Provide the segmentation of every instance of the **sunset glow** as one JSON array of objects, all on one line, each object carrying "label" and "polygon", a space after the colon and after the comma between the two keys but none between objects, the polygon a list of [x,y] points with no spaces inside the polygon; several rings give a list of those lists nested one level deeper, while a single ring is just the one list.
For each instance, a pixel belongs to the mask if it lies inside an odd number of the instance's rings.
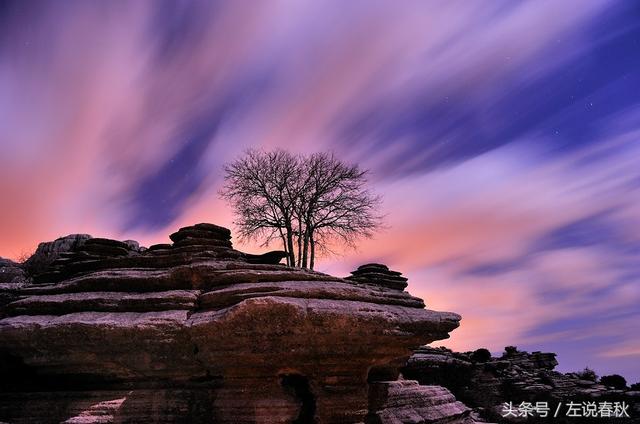
[{"label": "sunset glow", "polygon": [[[371,170],[371,188],[382,197],[387,227],[374,238],[362,241],[357,251],[340,249],[342,255],[319,258],[316,269],[343,277],[362,263],[379,261],[409,277],[409,292],[424,299],[429,309],[455,311],[463,316],[462,324],[443,345],[463,350],[485,347],[498,354],[509,343],[527,350],[557,351],[562,372],[590,367],[601,374],[620,373],[631,383],[640,380],[640,21],[640,9],[632,0],[363,2],[273,0],[183,3],[175,1],[95,2],[3,2],[0,13],[0,256],[15,259],[34,250],[38,242],[73,233],[139,241],[145,245],[168,241],[167,236],[180,226],[207,221],[233,229],[233,213],[219,195],[224,165],[250,147],[282,148],[295,152],[333,151],[341,158]],[[265,249],[233,239],[235,249],[254,252]]]}]

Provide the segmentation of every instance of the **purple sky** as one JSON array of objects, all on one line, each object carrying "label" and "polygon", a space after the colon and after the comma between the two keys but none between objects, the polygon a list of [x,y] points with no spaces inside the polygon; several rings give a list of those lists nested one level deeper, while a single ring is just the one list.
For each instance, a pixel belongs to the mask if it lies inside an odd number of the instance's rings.
[{"label": "purple sky", "polygon": [[[135,238],[146,244],[163,241],[176,227],[206,220],[231,227],[231,211],[218,198],[223,165],[249,147],[282,147],[298,152],[329,150],[372,170],[374,189],[383,196],[389,228],[354,252],[320,260],[319,270],[344,275],[358,264],[374,260],[386,263],[410,277],[409,291],[426,299],[428,307],[462,313],[464,323],[445,344],[461,350],[486,346],[496,353],[509,343],[531,350],[557,351],[563,371],[591,367],[600,373],[622,373],[632,382],[640,380],[640,51],[640,9],[634,1],[553,0],[519,1],[289,1],[178,2],[2,1],[0,9],[0,256],[15,258],[33,249],[38,242],[76,231],[116,238]],[[235,243],[238,248],[256,251],[256,247]]]}]

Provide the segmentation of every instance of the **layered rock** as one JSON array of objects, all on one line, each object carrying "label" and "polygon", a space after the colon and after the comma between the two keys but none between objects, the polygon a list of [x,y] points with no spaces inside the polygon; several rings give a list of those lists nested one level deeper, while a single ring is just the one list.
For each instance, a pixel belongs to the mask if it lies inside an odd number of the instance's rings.
[{"label": "layered rock", "polygon": [[[458,314],[426,310],[422,301],[399,288],[407,280],[379,266],[367,267],[348,280],[277,264],[278,253],[261,259],[232,249],[229,230],[208,223],[186,227],[171,235],[173,243],[141,249],[132,243],[90,238],[61,253],[34,285],[17,289],[17,298],[2,307],[0,325],[0,422],[218,422],[222,423],[295,422],[343,423],[362,422],[369,411],[368,386],[381,381],[372,375],[396,376],[414,347],[446,337],[460,323]],[[384,405],[378,403],[372,414],[384,418]],[[391,392],[416,391],[401,384]],[[430,399],[428,389],[414,399]]]},{"label": "layered rock", "polygon": [[283,259],[287,257],[287,253],[284,251],[273,251],[257,255],[253,254],[249,254],[245,253],[244,257],[246,261],[251,263],[272,264],[279,264]]},{"label": "layered rock", "polygon": [[345,278],[350,281],[360,283],[380,286],[395,290],[403,291],[407,286],[407,278],[403,277],[401,272],[389,270],[389,269],[386,265],[374,263],[371,263],[360,266],[357,270],[351,272],[351,275]]},{"label": "layered rock", "polygon": [[22,285],[26,282],[27,278],[24,270],[21,265],[10,260],[0,257],[0,287],[8,288],[9,287]]},{"label": "layered rock", "polygon": [[68,252],[76,249],[80,247],[88,240],[92,238],[89,234],[71,234],[57,239],[53,241],[40,243],[35,251],[34,255],[51,256],[55,256],[65,252]]},{"label": "layered rock", "polygon": [[[132,240],[120,241],[81,235],[68,236],[55,241],[75,238],[79,240],[73,247],[65,250],[57,249],[57,256],[44,271],[34,276],[34,283],[53,283],[101,270],[134,268],[155,269],[183,265],[207,259],[241,259],[244,254],[232,249],[230,230],[211,224],[203,223],[188,227],[184,227],[169,236],[175,243],[151,246],[147,249],[139,247],[138,243]],[[46,242],[39,246],[47,246]],[[39,249],[34,256],[38,255]]]},{"label": "layered rock", "polygon": [[606,400],[619,402],[626,401],[632,408],[631,416],[636,418],[625,422],[638,422],[640,415],[640,392],[617,390],[598,383],[595,378],[587,379],[576,373],[561,373],[553,370],[558,364],[555,353],[518,351],[514,346],[507,346],[502,356],[481,362],[476,361],[472,352],[458,353],[445,348],[434,348],[425,345],[415,351],[402,370],[404,376],[417,380],[422,384],[439,384],[450,389],[456,397],[468,405],[475,407],[485,418],[504,422],[501,412],[505,401],[517,404],[524,401],[532,402],[546,401],[556,406],[560,402],[602,401]]},{"label": "layered rock", "polygon": [[2,258],[0,256],[0,318],[3,317],[3,306],[19,298],[18,297],[17,291],[26,285],[28,278],[22,266],[8,259]]},{"label": "layered rock", "polygon": [[369,413],[366,420],[366,424],[403,423],[458,424],[475,424],[471,416],[471,409],[459,402],[449,390],[441,386],[427,385],[419,385],[417,381],[407,380],[396,380],[398,381],[375,382],[370,385],[369,394]]}]

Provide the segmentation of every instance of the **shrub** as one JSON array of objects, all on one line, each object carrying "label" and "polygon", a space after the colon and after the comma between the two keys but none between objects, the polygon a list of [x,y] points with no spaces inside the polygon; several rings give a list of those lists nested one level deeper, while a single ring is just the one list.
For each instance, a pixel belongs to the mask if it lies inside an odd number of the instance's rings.
[{"label": "shrub", "polygon": [[518,351],[516,346],[506,346],[505,349],[505,354],[504,352],[503,356],[511,356],[515,355]]},{"label": "shrub", "polygon": [[630,387],[631,390],[636,391],[640,391],[640,382],[639,382],[632,384]]},{"label": "shrub", "polygon": [[471,354],[471,359],[476,362],[484,363],[489,361],[491,358],[491,354],[489,350],[485,348],[480,348],[476,350]]},{"label": "shrub", "polygon": [[614,375],[609,375],[601,377],[600,383],[604,385],[613,387],[619,390],[625,389],[627,386],[626,379],[618,374],[612,374]]},{"label": "shrub", "polygon": [[599,378],[598,377],[594,370],[591,369],[587,367],[582,371],[575,374],[582,380],[595,381]]}]

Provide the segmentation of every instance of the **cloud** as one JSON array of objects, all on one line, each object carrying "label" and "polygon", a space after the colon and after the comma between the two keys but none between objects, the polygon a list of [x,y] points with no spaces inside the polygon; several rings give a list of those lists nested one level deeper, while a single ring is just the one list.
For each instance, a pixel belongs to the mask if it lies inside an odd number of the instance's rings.
[{"label": "cloud", "polygon": [[640,357],[640,342],[633,340],[618,345],[612,348],[605,350],[601,353],[602,356],[611,358],[611,357],[615,358],[619,357],[628,356]]},{"label": "cloud", "polygon": [[[584,355],[564,364],[565,369],[577,369],[588,365],[606,369],[614,368],[603,356],[635,354],[636,334],[634,322],[640,320],[640,265],[640,238],[632,229],[640,190],[640,171],[635,165],[640,158],[636,130],[620,124],[619,116],[601,130],[606,139],[591,147],[551,158],[525,141],[502,147],[451,167],[396,181],[384,189],[392,212],[388,215],[392,229],[374,240],[363,243],[360,254],[348,257],[352,269],[360,262],[380,260],[409,275],[411,292],[425,299],[429,308],[457,311],[463,315],[463,324],[445,344],[463,350],[486,346],[495,352],[510,344],[536,349],[563,350],[562,346],[580,341]],[[637,367],[613,370],[637,378]],[[343,260],[326,270],[346,273]],[[605,354],[599,353],[603,345],[607,346]]]},{"label": "cloud", "polygon": [[[340,134],[378,102],[405,111],[417,94],[470,96],[480,103],[484,100],[476,91],[488,91],[505,76],[533,69],[527,64],[548,49],[555,37],[576,36],[606,4],[599,1],[581,2],[577,9],[568,2],[493,3],[489,6],[447,1],[436,7],[417,2],[398,5],[385,2],[351,4],[279,1],[248,6],[242,2],[186,5],[172,2],[147,2],[101,5],[71,2],[64,5],[45,4],[39,9],[17,2],[6,6],[0,73],[3,148],[11,152],[11,162],[0,175],[13,188],[20,182],[22,192],[48,192],[47,196],[16,196],[6,187],[0,195],[12,198],[16,217],[2,216],[10,230],[0,249],[11,254],[36,240],[36,234],[51,238],[70,228],[66,221],[95,231],[158,231],[180,218],[190,203],[218,181],[220,164],[249,145],[280,146],[300,150],[332,147],[359,161],[364,149],[352,150]],[[538,72],[568,59],[558,56],[535,68]],[[394,140],[386,140],[390,148],[406,156]],[[36,211],[25,220],[17,218],[26,210]],[[387,126],[400,119],[391,113]],[[375,143],[375,133],[363,138]],[[571,19],[563,18],[571,8]]]},{"label": "cloud", "polygon": [[[26,2],[7,3],[0,14],[0,209],[0,255],[15,257],[41,241],[76,231],[160,243],[173,228],[203,220],[231,226],[232,213],[217,197],[222,165],[250,146],[281,147],[300,152],[332,149],[346,159],[371,168],[376,191],[383,195],[390,228],[342,257],[321,261],[320,269],[343,275],[365,260],[383,261],[410,276],[410,291],[426,298],[429,306],[463,313],[464,323],[450,341],[458,348],[538,343],[559,350],[575,364],[582,360],[568,343],[584,343],[579,350],[604,367],[599,346],[606,342],[610,352],[636,352],[623,324],[638,316],[638,247],[640,243],[639,160],[640,110],[634,90],[639,84],[636,25],[630,5],[615,1],[435,2],[327,2],[276,0],[269,2],[227,2],[43,3],[37,8]],[[250,251],[258,246],[235,244]]]}]

